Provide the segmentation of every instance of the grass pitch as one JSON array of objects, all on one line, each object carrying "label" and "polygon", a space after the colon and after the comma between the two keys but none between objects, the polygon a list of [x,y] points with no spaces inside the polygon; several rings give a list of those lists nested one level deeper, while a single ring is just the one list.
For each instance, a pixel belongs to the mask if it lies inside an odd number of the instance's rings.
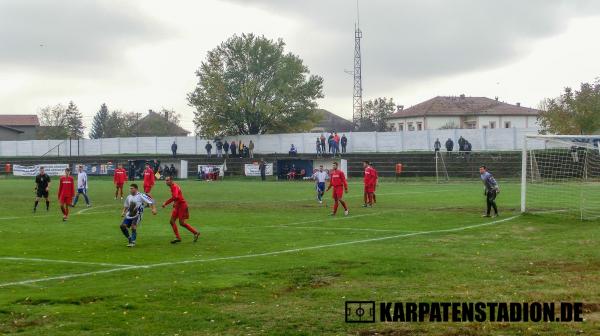
[{"label": "grass pitch", "polygon": [[[382,182],[378,189],[378,202],[373,209],[362,209],[362,187],[359,180],[352,181],[347,197],[351,216],[329,217],[330,195],[326,196],[326,207],[316,203],[313,183],[261,182],[246,180],[215,182],[179,181],[191,209],[190,223],[203,233],[198,243],[192,244],[192,235],[180,227],[183,243],[174,246],[168,243],[173,236],[168,221],[170,209],[161,209],[156,217],[147,212],[138,233],[138,247],[128,248],[119,230],[121,201],[114,201],[112,182],[91,177],[89,193],[93,206],[88,209],[79,204],[68,222],[63,223],[56,201],[56,178],[53,183],[51,211],[47,214],[42,203],[33,215],[33,179],[0,179],[0,333],[30,335],[368,335],[377,333],[387,335],[480,335],[597,334],[600,327],[600,221],[578,221],[576,215],[550,214],[517,216],[519,185],[501,182],[502,192],[498,199],[502,221],[480,217],[485,204],[480,181],[439,185],[421,182]],[[584,323],[457,323],[345,324],[344,319],[345,300],[405,301],[464,301],[535,302],[585,301]],[[168,198],[167,187],[160,181],[152,194],[160,203]]]}]

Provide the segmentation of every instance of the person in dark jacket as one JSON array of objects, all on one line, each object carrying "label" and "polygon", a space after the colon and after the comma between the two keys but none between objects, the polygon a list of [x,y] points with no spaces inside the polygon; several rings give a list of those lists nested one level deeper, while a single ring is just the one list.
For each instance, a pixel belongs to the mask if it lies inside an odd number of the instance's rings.
[{"label": "person in dark jacket", "polygon": [[466,140],[461,136],[458,140],[459,150],[459,152],[463,152],[465,149],[465,144]]},{"label": "person in dark jacket", "polygon": [[344,133],[340,141],[341,145],[341,149],[342,153],[346,153],[347,143],[347,138]]},{"label": "person in dark jacket", "polygon": [[451,138],[448,138],[446,142],[445,141],[445,145],[447,152],[452,152],[454,144],[454,143]]},{"label": "person in dark jacket", "polygon": [[237,146],[235,142],[235,141],[232,140],[230,144],[231,156],[234,157],[236,156],[237,150]]},{"label": "person in dark jacket", "polygon": [[261,176],[261,180],[264,181],[266,180],[266,161],[265,163],[264,159],[261,159],[259,166],[260,174]]},{"label": "person in dark jacket", "polygon": [[171,144],[171,149],[173,157],[174,158],[176,157],[177,151],[177,147],[178,147],[175,141],[174,141],[172,145]]},{"label": "person in dark jacket", "polygon": [[176,178],[177,176],[177,170],[174,165],[175,164],[171,164],[169,171],[170,169],[170,177],[172,178]]},{"label": "person in dark jacket", "polygon": [[228,154],[229,150],[230,146],[229,148],[229,144],[225,139],[225,142],[223,144],[223,150],[226,158],[230,157],[229,156]]},{"label": "person in dark jacket", "polygon": [[320,137],[321,147],[321,153],[324,154],[325,154],[326,150],[326,139],[324,135],[322,133]]},{"label": "person in dark jacket", "polygon": [[207,153],[207,157],[210,158],[211,158],[212,145],[208,140],[205,146],[205,147]]},{"label": "person in dark jacket", "polygon": [[439,152],[441,148],[441,141],[440,143],[439,138],[436,138],[436,140],[434,144],[434,150],[435,152]]}]

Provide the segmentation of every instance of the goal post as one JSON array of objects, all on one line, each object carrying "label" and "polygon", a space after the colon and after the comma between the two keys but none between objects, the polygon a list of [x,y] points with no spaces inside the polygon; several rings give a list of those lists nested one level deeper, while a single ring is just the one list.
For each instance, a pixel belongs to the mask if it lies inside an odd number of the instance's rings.
[{"label": "goal post", "polygon": [[577,214],[582,219],[591,219],[600,218],[600,136],[558,135],[527,135],[524,139],[522,150],[521,175],[521,212],[553,211]]}]

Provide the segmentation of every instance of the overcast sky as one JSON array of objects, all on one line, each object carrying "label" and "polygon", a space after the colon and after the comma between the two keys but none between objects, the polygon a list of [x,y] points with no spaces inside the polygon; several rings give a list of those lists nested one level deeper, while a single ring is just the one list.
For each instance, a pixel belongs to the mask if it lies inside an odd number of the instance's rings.
[{"label": "overcast sky", "polygon": [[[165,107],[183,113],[183,127],[193,131],[193,109],[187,105],[186,95],[197,84],[194,72],[204,59],[207,52],[232,35],[251,32],[273,38],[283,38],[289,51],[299,55],[314,73],[323,76],[325,98],[319,101],[320,106],[349,119],[352,113],[352,77],[343,71],[353,69],[355,0],[42,0],[0,0],[0,113],[23,114],[38,113],[41,107],[74,100],[84,115],[87,127],[101,103],[107,103],[110,109],[139,112]],[[438,95],[498,96],[503,101],[537,107],[541,99],[558,95],[565,86],[576,86],[600,76],[600,47],[597,36],[600,31],[600,0],[362,0],[360,4],[360,23],[363,33],[363,74],[364,98],[391,97],[399,104],[410,106]]]}]

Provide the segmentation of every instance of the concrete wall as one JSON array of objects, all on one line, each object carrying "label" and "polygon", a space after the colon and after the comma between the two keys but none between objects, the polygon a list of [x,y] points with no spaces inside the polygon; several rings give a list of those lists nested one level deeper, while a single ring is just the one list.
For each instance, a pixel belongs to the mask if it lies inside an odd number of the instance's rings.
[{"label": "concrete wall", "polygon": [[[450,137],[455,143],[455,150],[458,138],[462,136],[471,142],[473,151],[490,150],[516,150],[521,149],[524,135],[529,134],[537,134],[537,129],[533,128],[525,129],[516,128],[500,129],[461,129],[394,132],[355,132],[345,133],[348,139],[348,145],[347,149],[349,153],[387,153],[411,151],[431,151],[437,137],[443,144]],[[183,154],[202,155],[206,154],[204,147],[207,139],[193,137],[142,137],[138,138],[117,138],[103,139],[57,140],[0,141],[0,156],[6,157],[25,156],[87,156],[129,154],[170,154],[173,141],[178,144],[178,153]],[[295,145],[300,153],[316,153],[315,139],[320,134],[310,133],[298,133],[294,134],[247,135],[224,138],[229,142],[233,140],[237,143],[240,139],[245,145],[251,140],[255,143],[255,154],[269,154],[274,153],[287,154],[291,144]],[[216,150],[213,145],[213,155]]]}]

